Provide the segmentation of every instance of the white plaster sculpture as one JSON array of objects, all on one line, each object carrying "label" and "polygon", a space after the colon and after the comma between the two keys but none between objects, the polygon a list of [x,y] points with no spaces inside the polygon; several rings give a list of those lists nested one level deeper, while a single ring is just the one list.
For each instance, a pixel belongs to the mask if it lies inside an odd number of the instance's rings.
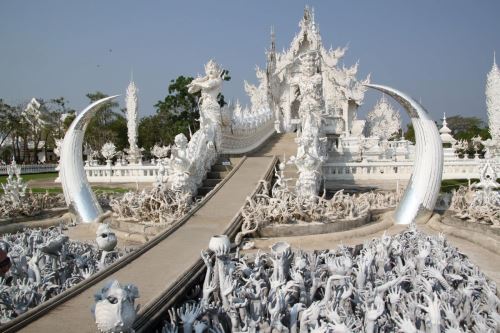
[{"label": "white plaster sculpture", "polygon": [[496,63],[496,59],[494,58],[492,69],[487,75],[486,90],[486,101],[489,129],[491,136],[491,140],[484,145],[489,150],[487,155],[495,156],[500,153],[500,70]]},{"label": "white plaster sculpture", "polygon": [[223,70],[214,60],[210,60],[205,66],[206,76],[195,78],[188,86],[188,91],[191,93],[195,93],[201,90],[200,109],[200,128],[203,129],[207,127],[214,131],[215,136],[214,141],[216,147],[220,147],[221,141],[222,116],[221,112],[221,108],[218,102],[218,97],[222,90],[223,78],[222,80]]},{"label": "white plaster sculpture", "polygon": [[444,157],[442,143],[436,125],[422,106],[408,95],[393,88],[385,86],[370,84],[365,86],[376,89],[391,96],[403,106],[410,117],[415,130],[416,144],[416,151],[413,172],[402,199],[395,212],[394,217],[396,224],[409,224],[413,222],[423,222],[429,219],[434,209],[440,190],[443,171],[443,163]]},{"label": "white plaster sculpture", "polygon": [[129,333],[133,332],[132,326],[137,316],[138,306],[135,306],[135,299],[139,297],[138,289],[135,285],[129,284],[122,287],[118,281],[114,280],[106,285],[100,292],[95,295],[95,304],[93,310],[97,328],[101,333]]},{"label": "white plaster sculpture", "polygon": [[339,246],[336,250],[306,252],[292,249],[284,241],[273,245],[270,253],[259,252],[242,256],[238,254],[225,253],[212,259],[206,251],[201,254],[206,266],[205,280],[202,286],[196,286],[188,301],[168,311],[168,320],[161,332],[270,332],[292,333],[321,332],[413,332],[494,332],[500,324],[499,299],[496,295],[496,284],[488,279],[472,262],[449,243],[443,235],[435,236],[425,235],[412,227],[403,232],[392,236],[385,235],[366,242],[361,246],[353,247]]},{"label": "white plaster sculpture", "polygon": [[295,130],[296,126],[293,120],[298,118],[298,104],[294,102],[294,88],[292,84],[299,69],[300,63],[296,61],[301,56],[310,52],[317,52],[319,64],[325,108],[326,113],[325,124],[329,131],[338,135],[350,132],[353,122],[356,118],[356,109],[362,103],[366,89],[361,83],[369,83],[369,78],[362,82],[357,81],[356,77],[358,64],[348,68],[337,66],[347,50],[347,47],[327,50],[323,45],[319,28],[315,21],[313,10],[306,7],[304,11],[304,15],[299,24],[300,30],[291,43],[290,48],[280,53],[276,51],[274,30],[271,34],[271,46],[267,53],[266,80],[268,84],[268,103],[276,119],[278,128],[283,131],[288,132]]},{"label": "white plaster sculpture", "polygon": [[98,248],[102,251],[101,256],[100,263],[100,267],[104,267],[106,258],[108,254],[114,250],[117,244],[117,238],[114,232],[110,228],[108,224],[100,224],[96,232],[96,241]]},{"label": "white plaster sculpture", "polygon": [[288,180],[284,178],[281,171],[275,170],[276,181],[270,190],[267,183],[263,181],[263,187],[261,192],[253,198],[247,198],[242,210],[243,220],[241,230],[236,236],[235,243],[240,244],[244,236],[254,233],[263,227],[282,224],[292,224],[316,222],[323,223],[333,223],[367,217],[371,209],[381,209],[394,208],[400,201],[402,192],[387,191],[369,192],[358,194],[347,194],[342,190],[337,192],[330,198],[326,198],[326,192],[321,196],[314,195],[308,198],[304,198],[288,187]]},{"label": "white plaster sculpture", "polygon": [[491,161],[486,161],[481,168],[480,173],[480,182],[469,187],[462,186],[452,192],[452,198],[450,206],[450,210],[455,211],[455,215],[460,218],[468,221],[489,224],[496,228],[500,227],[500,184],[497,183],[497,173]]},{"label": "white plaster sculpture", "polygon": [[168,225],[176,221],[187,213],[192,206],[191,193],[185,193],[174,191],[163,184],[159,184],[150,189],[145,189],[141,191],[127,192],[123,196],[110,199],[109,204],[116,218],[125,219],[132,219],[141,223],[145,224]]},{"label": "white plaster sculpture", "polygon": [[299,176],[297,181],[296,188],[298,195],[305,198],[317,195],[320,189],[322,177],[322,165],[326,158],[326,141],[322,126],[323,121],[322,119],[325,115],[325,107],[323,97],[323,80],[320,71],[317,52],[310,52],[302,55],[299,59],[301,63],[301,72],[296,78],[292,86],[295,87],[295,95],[300,104],[298,109],[298,113],[300,121],[300,135],[297,139],[298,147],[297,157],[293,161],[297,167]]},{"label": "white plaster sculpture", "polygon": [[67,131],[63,143],[61,153],[60,170],[59,174],[66,202],[70,210],[75,213],[78,219],[85,223],[91,223],[101,216],[103,212],[87,180],[82,159],[82,146],[86,127],[91,118],[98,109],[98,106],[115,98],[117,96],[113,96],[104,98],[93,103],[81,112],[74,120]]},{"label": "white plaster sculpture", "polygon": [[367,119],[366,126],[367,136],[377,137],[383,140],[389,140],[395,133],[396,135],[401,127],[401,121],[399,112],[393,108],[393,107],[389,102],[384,94],[383,94],[374,107],[367,115]]},{"label": "white plaster sculpture", "polygon": [[58,138],[60,139],[55,139],[54,155],[55,153],[57,157],[60,157],[61,150],[63,141],[63,139],[62,139]]},{"label": "white plaster sculpture", "polygon": [[196,184],[192,175],[196,166],[196,161],[192,161],[188,155],[188,140],[183,133],[176,135],[174,140],[175,144],[174,148],[172,151],[169,167],[169,174],[171,183],[171,187],[174,191],[195,193],[196,189]]},{"label": "white plaster sculpture", "polygon": [[101,151],[101,155],[105,158],[108,165],[112,164],[111,163],[111,159],[117,154],[116,147],[113,142],[107,142],[102,146]]},{"label": "white plaster sculpture", "polygon": [[10,165],[6,167],[8,175],[5,183],[2,183],[3,194],[0,197],[0,218],[12,218],[24,216],[34,216],[40,213],[44,210],[56,207],[64,207],[64,201],[63,196],[59,194],[39,193],[32,193],[31,190],[27,191],[27,184],[22,180],[21,173],[21,167],[16,164],[14,159]]},{"label": "white plaster sculpture", "polygon": [[156,144],[155,144],[151,150],[151,154],[160,160],[166,158],[170,152],[171,151],[171,147],[169,146],[160,146]]},{"label": "white plaster sculpture", "polygon": [[127,159],[129,163],[136,164],[140,162],[141,158],[141,151],[137,145],[138,129],[138,98],[137,96],[138,90],[135,84],[131,78],[131,80],[126,91],[126,98],[125,98],[127,113],[126,111],[127,125],[127,132],[129,147],[127,150]]},{"label": "white plaster sculpture", "polygon": [[26,107],[22,114],[24,120],[29,127],[31,131],[32,131],[38,135],[42,130],[45,123],[40,107],[42,105],[33,97]]},{"label": "white plaster sculpture", "polygon": [[[54,228],[47,229],[26,229],[15,234],[5,234],[0,236],[0,248],[7,253],[12,266],[3,278],[0,278],[0,331],[3,324],[17,317],[86,279],[100,269],[98,248],[89,243],[85,243],[69,240],[67,236],[62,233],[61,228]],[[112,263],[126,253],[120,250],[114,252],[108,256],[108,263]]]},{"label": "white plaster sculpture", "polygon": [[443,143],[444,144],[449,144],[453,146],[457,141],[457,140],[453,138],[451,129],[448,128],[446,118],[446,114],[444,114],[443,117],[442,122],[442,126],[439,130],[440,136]]},{"label": "white plaster sculpture", "polygon": [[193,134],[189,141],[184,134],[178,134],[175,138],[175,146],[171,148],[171,155],[169,159],[162,161],[160,167],[165,169],[160,172],[158,183],[167,183],[172,191],[190,195],[191,197],[195,195],[206,174],[217,158],[217,149],[220,148],[223,122],[223,118],[220,105],[218,103],[217,98],[222,88],[222,76],[224,72],[212,59],[205,65],[206,76],[194,79],[188,86],[188,90],[192,93],[201,91],[200,108],[200,129]]},{"label": "white plaster sculpture", "polygon": [[21,175],[21,166],[17,165],[14,158],[11,163],[7,168],[7,172],[8,176],[5,183],[1,183],[5,198],[10,201],[14,208],[20,205],[22,199],[26,194],[27,184],[22,180]]}]

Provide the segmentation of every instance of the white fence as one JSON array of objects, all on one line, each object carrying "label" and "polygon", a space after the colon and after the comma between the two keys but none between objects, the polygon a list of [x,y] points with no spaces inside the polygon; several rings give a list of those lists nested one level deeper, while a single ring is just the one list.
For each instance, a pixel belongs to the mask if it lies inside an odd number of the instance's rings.
[{"label": "white fence", "polygon": [[[413,161],[367,161],[363,162],[325,163],[324,169],[325,180],[329,181],[342,180],[408,180],[411,176],[413,165]],[[149,165],[109,165],[85,166],[85,172],[90,183],[153,183],[156,179],[160,168],[156,165]],[[444,167],[443,179],[458,179],[479,178],[479,166],[483,160],[478,158],[472,159],[457,159],[455,160],[445,160]]]},{"label": "white fence", "polygon": [[[413,165],[413,161],[410,160],[406,161],[375,161],[336,163],[325,163],[323,170],[326,180],[408,180],[411,176]],[[479,169],[480,165],[483,160],[478,158],[472,159],[458,159],[454,160],[444,160],[443,179],[460,179],[479,178]]]},{"label": "white fence", "polygon": [[[23,165],[19,164],[17,165],[21,167],[21,174],[32,174],[41,173],[56,172],[57,164],[33,164]],[[7,165],[0,165],[0,175],[7,175]]]},{"label": "white fence", "polygon": [[158,165],[100,165],[96,166],[85,166],[85,171],[89,182],[114,183],[140,183],[147,182],[151,183],[155,181],[157,177],[159,169]]}]

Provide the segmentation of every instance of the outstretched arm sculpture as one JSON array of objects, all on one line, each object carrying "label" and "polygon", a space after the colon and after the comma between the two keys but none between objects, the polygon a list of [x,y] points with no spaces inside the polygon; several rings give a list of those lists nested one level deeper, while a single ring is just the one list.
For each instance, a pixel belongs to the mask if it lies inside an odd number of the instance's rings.
[{"label": "outstretched arm sculpture", "polygon": [[426,110],[417,102],[406,94],[395,89],[386,86],[370,84],[366,84],[365,86],[376,89],[393,97],[396,101],[402,105],[410,117],[415,130],[416,144],[416,152],[413,172],[403,197],[395,212],[395,224],[409,224],[412,222],[426,222],[430,217],[434,209],[439,192],[441,184],[443,168],[443,153],[442,144],[438,130],[434,122],[429,116]]},{"label": "outstretched arm sculpture", "polygon": [[93,115],[98,111],[98,107],[118,96],[118,95],[101,99],[91,104],[78,115],[72,123],[65,135],[61,150],[60,167],[60,178],[66,202],[69,208],[77,217],[77,219],[84,223],[90,223],[97,219],[103,212],[96,198],[89,185],[84,169],[82,154],[82,147],[85,130]]}]

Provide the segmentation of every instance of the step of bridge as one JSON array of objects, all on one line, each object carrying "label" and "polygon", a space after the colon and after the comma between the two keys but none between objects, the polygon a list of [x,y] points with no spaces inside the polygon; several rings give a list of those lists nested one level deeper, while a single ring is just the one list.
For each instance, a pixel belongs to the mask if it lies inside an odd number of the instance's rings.
[{"label": "step of bridge", "polygon": [[220,157],[218,161],[214,164],[209,172],[207,172],[207,177],[203,181],[202,186],[198,190],[197,197],[202,197],[208,193],[229,174],[233,167],[238,161],[239,159],[224,157]]}]

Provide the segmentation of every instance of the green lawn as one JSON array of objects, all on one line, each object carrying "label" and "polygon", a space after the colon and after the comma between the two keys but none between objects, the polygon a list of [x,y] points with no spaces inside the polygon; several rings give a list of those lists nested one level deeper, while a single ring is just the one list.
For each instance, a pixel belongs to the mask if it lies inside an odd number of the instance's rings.
[{"label": "green lawn", "polygon": [[[28,174],[21,174],[21,178],[25,181],[34,180],[55,180],[57,177],[58,173],[56,172],[50,172],[52,173],[48,173]],[[5,183],[7,178],[7,176],[6,175],[2,175],[1,177],[0,175],[0,183]]]},{"label": "green lawn", "polygon": [[[441,184],[441,192],[450,192],[454,189],[456,189],[460,187],[461,186],[468,186],[468,180],[466,179],[454,179],[450,180],[443,180]],[[479,182],[479,179],[472,179],[470,180],[471,184]]]},{"label": "green lawn", "polygon": [[[54,181],[58,175],[56,171],[51,173],[27,174],[21,175],[23,181],[37,180],[44,181]],[[92,188],[95,192],[108,193],[124,193],[130,190],[129,189],[118,187],[92,186]],[[28,187],[35,193],[44,193],[47,191],[50,193],[62,193],[62,188],[54,186],[42,187],[37,187],[38,184],[35,183],[33,187]],[[7,176],[2,175],[0,178],[0,184],[6,182]],[[2,192],[1,187],[0,188],[0,192]]]}]

